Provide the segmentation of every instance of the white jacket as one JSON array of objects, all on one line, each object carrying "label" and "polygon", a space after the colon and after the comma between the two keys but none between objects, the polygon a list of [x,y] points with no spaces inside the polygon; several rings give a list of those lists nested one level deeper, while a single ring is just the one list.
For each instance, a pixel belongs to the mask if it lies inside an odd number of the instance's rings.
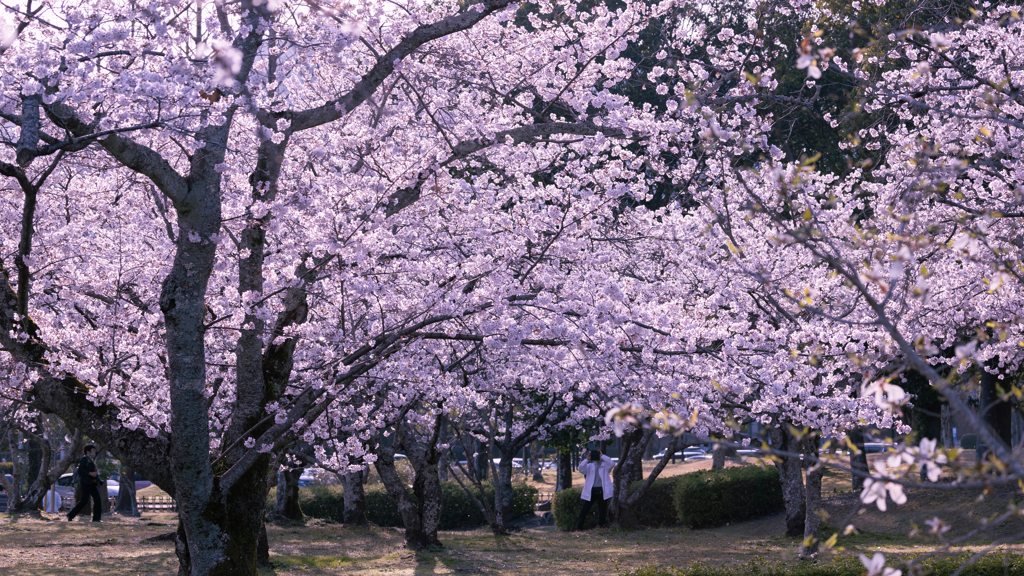
[{"label": "white jacket", "polygon": [[582,500],[590,501],[592,489],[595,483],[596,477],[600,474],[604,499],[611,499],[613,494],[613,485],[609,473],[614,467],[612,460],[606,455],[602,454],[600,463],[591,462],[589,459],[583,460],[578,467],[579,472],[583,474],[585,478],[585,482],[581,496]]}]

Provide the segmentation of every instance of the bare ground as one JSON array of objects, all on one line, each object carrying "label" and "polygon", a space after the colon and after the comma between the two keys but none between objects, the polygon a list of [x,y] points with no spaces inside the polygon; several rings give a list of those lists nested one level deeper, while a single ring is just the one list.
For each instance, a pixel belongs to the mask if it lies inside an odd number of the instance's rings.
[{"label": "bare ground", "polygon": [[[624,531],[606,530],[566,533],[551,527],[531,527],[505,537],[495,537],[485,529],[441,533],[442,549],[415,553],[403,548],[402,530],[375,527],[359,529],[312,519],[302,526],[268,527],[273,567],[262,574],[283,576],[321,574],[400,575],[458,574],[576,576],[580,574],[615,575],[643,564],[682,566],[698,561],[720,564],[739,564],[759,556],[792,561],[798,542],[784,537],[784,523],[781,515],[760,520],[709,530],[670,528]],[[149,538],[174,531],[176,519],[171,513],[149,513],[138,519],[109,516],[96,527],[86,520],[67,523],[58,515],[19,516],[0,515],[0,574],[7,576],[89,575],[120,576],[176,574],[177,565],[172,541],[147,542]],[[919,554],[935,548],[936,537],[927,533],[924,521],[937,515],[955,527],[947,536],[955,536],[1004,510],[1015,497],[1008,489],[979,499],[980,492],[911,491],[908,503],[881,514],[875,506],[863,506],[850,490],[849,476],[832,470],[825,477],[827,525],[839,530],[853,522],[859,532],[839,539],[845,554],[880,551],[890,554]],[[1024,532],[1024,520],[1017,516],[953,551],[979,550],[986,541]],[[706,460],[671,466],[667,474],[676,475],[711,465]],[[1004,547],[1015,553],[1024,553],[1024,543]],[[921,529],[918,536],[909,536],[916,526]],[[541,491],[554,483],[538,483]]]}]

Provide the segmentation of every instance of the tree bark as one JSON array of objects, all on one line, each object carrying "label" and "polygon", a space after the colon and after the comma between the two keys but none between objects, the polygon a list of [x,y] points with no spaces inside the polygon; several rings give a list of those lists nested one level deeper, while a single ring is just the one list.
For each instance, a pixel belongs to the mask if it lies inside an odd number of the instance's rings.
[{"label": "tree bark", "polygon": [[74,437],[63,458],[51,466],[53,451],[53,445],[50,439],[44,436],[38,436],[30,432],[22,432],[40,448],[39,458],[35,478],[23,495],[20,490],[21,484],[21,472],[25,467],[16,465],[18,473],[15,477],[16,490],[9,490],[8,513],[19,513],[40,510],[47,492],[62,474],[81,457],[82,436],[79,431],[75,431]]},{"label": "tree bark", "polygon": [[535,482],[542,482],[544,481],[542,465],[544,450],[540,442],[533,442],[530,447],[530,465],[532,476],[532,480]]},{"label": "tree bark", "polygon": [[[1009,389],[1008,383],[998,379],[998,372],[990,373],[990,369],[994,369],[998,359],[988,361],[981,373],[981,382],[979,400],[980,407],[979,414],[982,418],[992,429],[998,439],[1008,447],[1012,446],[1011,412],[1012,408],[1010,402],[1001,400],[998,388]],[[980,444],[976,454],[979,461],[985,459],[991,447]]]},{"label": "tree bark", "polygon": [[645,480],[640,470],[642,483],[630,493],[632,483],[625,484],[626,477],[632,473],[627,470],[629,461],[635,461],[637,454],[641,456],[647,452],[647,446],[652,444],[655,433],[653,429],[642,430],[638,441],[635,437],[629,441],[623,436],[622,446],[624,454],[620,456],[620,462],[625,462],[621,470],[618,464],[613,471],[616,477],[613,481],[614,492],[609,508],[612,527],[636,527],[638,523],[636,517],[636,506],[647,490],[658,477],[670,459],[679,442],[678,438],[674,437],[664,455],[651,471]]},{"label": "tree bark", "polygon": [[122,469],[119,478],[119,488],[116,511],[123,516],[136,517],[140,515],[138,511],[134,477],[136,473],[129,469]]},{"label": "tree bark", "polygon": [[[396,439],[393,447],[377,446],[377,459],[374,464],[389,495],[398,507],[405,529],[406,547],[413,549],[441,546],[437,533],[439,528],[442,492],[440,486],[438,467],[440,456],[436,449],[436,434],[427,446],[414,442],[404,430],[405,423],[399,422],[396,428]],[[413,496],[409,496],[404,482],[397,473],[394,464],[394,451],[396,446],[403,448],[414,470],[413,489]]]},{"label": "tree bark", "polygon": [[343,523],[364,526],[368,524],[366,516],[366,502],[364,490],[364,474],[362,470],[357,472],[350,472],[342,476],[343,483],[344,511]]},{"label": "tree bark", "polygon": [[[782,485],[786,516],[787,536],[794,537],[801,537],[804,533],[806,513],[806,492],[804,486],[801,463],[798,457],[780,456],[775,464],[779,472]],[[783,451],[795,453],[801,453],[800,442],[786,430],[780,427],[771,428],[770,435],[773,446]]]},{"label": "tree bark", "polygon": [[820,464],[814,462],[819,454],[818,434],[810,434],[803,439],[804,448],[802,452],[805,457],[804,461],[806,469],[806,482],[805,491],[806,499],[805,510],[804,543],[802,547],[802,556],[807,557],[816,553],[819,547],[821,520],[822,522],[821,487],[824,467]]},{"label": "tree bark", "polygon": [[513,503],[513,494],[512,481],[513,467],[512,454],[503,454],[497,467],[497,476],[495,484],[495,509],[499,526],[504,530],[508,522],[512,519],[514,514]]},{"label": "tree bark", "polygon": [[476,455],[473,461],[477,478],[481,481],[486,481],[489,475],[488,473],[491,463],[491,457],[488,443],[484,441],[476,440]]},{"label": "tree bark", "polygon": [[299,500],[299,480],[304,468],[295,468],[282,465],[277,474],[277,486],[275,507],[272,513],[272,518],[277,522],[295,522],[302,521],[304,517]]},{"label": "tree bark", "polygon": [[561,450],[557,453],[556,474],[555,491],[558,492],[572,487],[572,454],[570,450]]},{"label": "tree bark", "polygon": [[857,474],[858,471],[866,474],[869,470],[865,445],[864,433],[862,428],[855,428],[847,432],[848,441],[853,445],[850,450],[850,467],[853,472],[851,476],[852,480],[852,489],[855,491],[862,491],[866,476]]}]

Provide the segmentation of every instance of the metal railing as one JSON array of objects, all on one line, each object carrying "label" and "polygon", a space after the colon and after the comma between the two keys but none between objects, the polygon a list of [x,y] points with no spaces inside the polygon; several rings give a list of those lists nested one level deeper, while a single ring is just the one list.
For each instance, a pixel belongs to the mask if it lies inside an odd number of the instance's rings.
[{"label": "metal railing", "polygon": [[173,512],[177,511],[177,505],[174,499],[170,497],[162,497],[158,496],[152,497],[144,497],[137,497],[137,505],[140,512],[145,510],[150,511],[166,511]]}]

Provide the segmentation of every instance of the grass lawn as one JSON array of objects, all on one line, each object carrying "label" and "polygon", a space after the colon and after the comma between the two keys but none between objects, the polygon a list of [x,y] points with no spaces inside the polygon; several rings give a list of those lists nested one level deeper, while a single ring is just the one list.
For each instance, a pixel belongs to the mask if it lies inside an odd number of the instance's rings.
[{"label": "grass lawn", "polygon": [[[741,564],[759,556],[792,562],[798,542],[784,537],[784,522],[781,515],[750,522],[706,530],[670,528],[623,531],[604,530],[564,533],[553,527],[529,528],[499,539],[484,529],[442,532],[443,549],[417,553],[404,549],[402,530],[375,527],[357,528],[310,519],[304,526],[268,526],[273,568],[262,571],[267,575],[388,574],[405,575],[460,574],[576,576],[580,574],[613,575],[647,564],[684,566],[699,560],[717,565]],[[97,527],[87,521],[65,522],[57,515],[11,517],[0,514],[0,574],[7,576],[89,575],[120,576],[176,574],[177,562],[172,541],[147,542],[148,538],[173,531],[177,520],[171,513],[148,513],[138,519],[111,516]],[[909,502],[884,514],[860,504],[849,490],[849,478],[842,473],[828,474],[825,484],[829,524],[840,529],[852,520],[861,532],[839,539],[847,554],[882,552],[899,555],[920,554],[934,547],[934,535],[908,536],[915,524],[924,528],[924,520],[938,515],[955,526],[952,536],[1005,508],[1007,496],[978,500],[979,493],[911,492]],[[1024,523],[1019,517],[994,528],[995,538],[1022,532]],[[668,473],[685,473],[706,463],[696,462],[672,466]],[[992,535],[956,549],[956,553],[979,549]],[[1017,554],[1024,553],[1022,543],[1003,548]]]}]

